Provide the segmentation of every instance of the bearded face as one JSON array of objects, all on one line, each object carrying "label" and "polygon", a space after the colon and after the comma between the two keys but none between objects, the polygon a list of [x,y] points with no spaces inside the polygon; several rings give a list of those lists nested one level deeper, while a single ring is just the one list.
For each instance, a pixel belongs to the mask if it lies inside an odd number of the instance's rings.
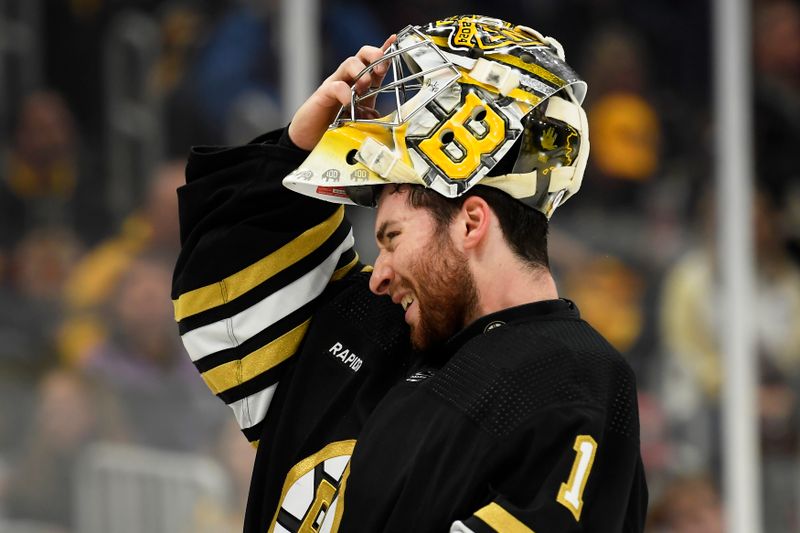
[{"label": "bearded face", "polygon": [[419,321],[411,326],[411,341],[415,349],[425,351],[442,344],[463,328],[475,314],[478,300],[477,288],[472,274],[467,265],[467,259],[453,244],[445,229],[433,235],[427,253],[420,254],[412,264],[409,270],[409,282],[417,296],[419,308]]},{"label": "bearded face", "polygon": [[416,350],[429,352],[432,357],[436,357],[436,348],[460,330],[476,316],[478,307],[478,292],[467,258],[454,240],[452,223],[434,217],[431,211],[425,208],[412,207],[408,200],[409,188],[385,189],[380,198],[376,220],[376,240],[380,251],[370,281],[370,288],[375,294],[388,296],[405,311],[405,321],[410,327],[412,344]]}]

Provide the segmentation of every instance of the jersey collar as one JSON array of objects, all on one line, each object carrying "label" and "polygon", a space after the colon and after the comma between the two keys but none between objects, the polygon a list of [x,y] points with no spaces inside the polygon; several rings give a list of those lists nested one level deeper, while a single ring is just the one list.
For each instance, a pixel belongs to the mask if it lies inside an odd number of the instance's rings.
[{"label": "jersey collar", "polygon": [[494,329],[502,327],[506,325],[545,318],[580,319],[579,309],[572,301],[565,299],[554,299],[525,304],[501,310],[479,318],[451,338],[445,345],[445,350],[449,355],[453,354],[470,339],[479,335],[488,333]]}]

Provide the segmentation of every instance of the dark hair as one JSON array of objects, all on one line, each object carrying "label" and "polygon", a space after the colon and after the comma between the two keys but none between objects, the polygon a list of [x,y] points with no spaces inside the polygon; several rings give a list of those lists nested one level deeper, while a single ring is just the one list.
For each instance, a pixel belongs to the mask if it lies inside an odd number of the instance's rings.
[{"label": "dark hair", "polygon": [[447,198],[432,190],[421,186],[411,185],[407,201],[411,207],[428,209],[436,222],[439,230],[443,229],[450,224],[466,199],[472,196],[477,196],[485,200],[498,218],[504,237],[514,253],[533,268],[542,268],[549,269],[549,262],[547,248],[548,220],[544,214],[522,203],[499,189],[485,186],[475,186],[458,198]]}]

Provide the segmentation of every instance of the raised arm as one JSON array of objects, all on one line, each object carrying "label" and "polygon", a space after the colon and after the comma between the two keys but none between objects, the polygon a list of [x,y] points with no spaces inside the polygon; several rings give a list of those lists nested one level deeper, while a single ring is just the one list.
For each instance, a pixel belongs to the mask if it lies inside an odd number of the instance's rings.
[{"label": "raised arm", "polygon": [[[393,34],[381,47],[363,46],[356,55],[344,60],[334,73],[330,75],[297,111],[288,129],[289,137],[300,148],[309,151],[314,148],[332,122],[341,106],[350,104],[351,90],[355,80],[356,93],[362,94],[372,87],[379,86],[388,68],[388,63],[378,64],[375,69],[356,80],[357,76],[371,63],[377,61],[396,38]],[[362,114],[376,115],[374,108],[375,99],[365,99],[359,109]]]},{"label": "raised arm", "polygon": [[[352,233],[343,208],[293,193],[281,186],[282,178],[297,167],[322,135],[342,104],[349,103],[351,82],[366,64],[379,57],[385,48],[365,46],[356,55],[344,61],[296,113],[290,128],[265,135],[242,147],[195,147],[190,154],[186,172],[187,184],[178,190],[182,249],[175,268],[172,294],[176,319],[185,348],[211,391],[231,407],[241,428],[251,442],[257,441],[279,382],[286,373],[305,334],[319,298],[332,281],[339,280],[358,268]],[[372,83],[365,76],[359,82],[365,89]]]}]

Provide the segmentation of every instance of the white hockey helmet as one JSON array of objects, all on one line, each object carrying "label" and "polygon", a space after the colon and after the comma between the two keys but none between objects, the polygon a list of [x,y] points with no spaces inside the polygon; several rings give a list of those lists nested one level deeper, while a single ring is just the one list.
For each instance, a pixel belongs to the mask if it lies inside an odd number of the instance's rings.
[{"label": "white hockey helmet", "polygon": [[[589,150],[587,119],[581,105],[587,86],[566,63],[560,43],[525,26],[516,26],[495,18],[471,15],[452,17],[420,26],[409,26],[402,30],[382,58],[365,68],[360,77],[382,62],[391,62],[383,84],[360,95],[352,88],[350,105],[344,108],[302,165],[283,180],[285,186],[300,193],[337,203],[376,206],[377,185],[411,183],[431,188],[448,198],[458,197],[477,184],[495,187],[550,217],[555,209],[580,188]],[[380,118],[358,118],[358,103],[367,98],[390,94],[392,111]]]}]

